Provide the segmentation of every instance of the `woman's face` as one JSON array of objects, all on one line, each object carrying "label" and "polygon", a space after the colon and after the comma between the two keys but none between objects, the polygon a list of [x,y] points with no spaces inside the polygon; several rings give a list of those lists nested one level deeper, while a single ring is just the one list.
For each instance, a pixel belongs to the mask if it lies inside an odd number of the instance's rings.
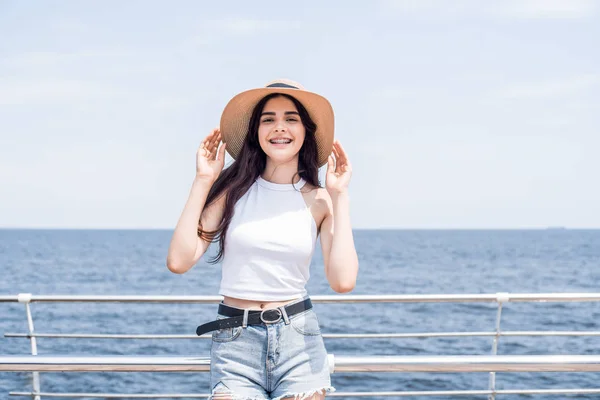
[{"label": "woman's face", "polygon": [[280,96],[269,99],[265,105],[259,120],[258,135],[260,146],[269,158],[278,163],[289,162],[298,157],[298,154],[304,142],[305,134],[305,129],[294,103],[289,99],[283,96]]}]

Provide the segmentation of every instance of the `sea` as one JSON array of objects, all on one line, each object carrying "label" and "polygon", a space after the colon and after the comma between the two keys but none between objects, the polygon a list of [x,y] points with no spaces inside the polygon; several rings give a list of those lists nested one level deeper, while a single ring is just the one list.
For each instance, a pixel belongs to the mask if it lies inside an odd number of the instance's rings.
[{"label": "sea", "polygon": [[[600,230],[538,229],[534,230],[355,230],[354,236],[360,264],[357,286],[351,294],[372,295],[536,293],[600,293]],[[31,293],[35,295],[217,295],[221,267],[201,261],[187,273],[179,275],[168,272],[165,261],[172,230],[46,230],[0,229],[0,295]],[[171,334],[194,334],[196,326],[215,317],[216,304],[32,303],[35,331],[42,333]],[[323,333],[397,333],[459,331],[493,332],[498,308],[492,303],[424,303],[324,304],[315,304]],[[40,373],[41,392],[82,393],[208,393],[210,389],[208,372],[72,373]],[[328,353],[336,355],[374,356],[381,355],[431,356],[438,355],[491,355],[493,337],[446,337],[375,339],[325,338]],[[37,351],[42,355],[110,355],[209,356],[210,339],[79,339],[39,338]],[[489,384],[489,373],[425,373],[371,372],[367,373],[334,373],[331,381],[338,392],[399,391],[486,390]],[[501,329],[524,331],[600,331],[600,304],[596,302],[505,303],[502,313]],[[545,337],[500,337],[498,355],[587,355],[600,353],[600,336],[549,336]],[[496,388],[503,390],[600,388],[600,374],[591,372],[496,373]],[[27,338],[3,337],[7,333],[27,333],[27,322],[24,304],[0,303],[0,355],[30,355],[30,344]],[[32,388],[31,373],[0,373],[0,399],[9,398],[9,392],[29,392]],[[338,295],[329,288],[324,275],[321,250],[318,246],[313,259],[308,290],[311,295]],[[496,399],[600,399],[600,394],[574,395],[507,395],[498,395]],[[402,398],[421,399],[487,399],[485,395],[472,396],[415,396]]]}]

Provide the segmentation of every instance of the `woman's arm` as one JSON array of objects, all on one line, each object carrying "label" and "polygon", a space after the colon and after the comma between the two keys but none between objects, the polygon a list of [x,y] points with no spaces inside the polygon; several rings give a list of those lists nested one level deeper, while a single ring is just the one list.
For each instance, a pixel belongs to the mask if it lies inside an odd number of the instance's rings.
[{"label": "woman's arm", "polygon": [[201,239],[198,235],[199,221],[204,231],[211,231],[217,228],[222,218],[224,203],[226,196],[222,195],[206,208],[205,205],[210,189],[222,170],[224,165],[225,143],[218,149],[221,138],[220,132],[218,128],[212,131],[204,140],[197,152],[196,175],[187,202],[175,228],[170,244],[167,257],[167,266],[170,271],[180,274],[184,273],[194,266],[210,245],[208,241]]},{"label": "woman's arm", "polygon": [[188,200],[180,217],[177,224],[172,237],[167,257],[167,266],[170,271],[178,274],[182,274],[186,272],[194,266],[206,251],[210,244],[208,241],[201,239],[198,235],[199,220],[204,230],[210,231],[216,229],[220,222],[223,212],[225,195],[208,207],[204,208],[208,193],[213,183],[196,177],[193,182]]},{"label": "woman's arm", "polygon": [[351,173],[351,166],[347,156],[339,141],[335,141],[333,147],[333,155],[335,155],[335,163],[333,156],[329,157],[327,170],[325,199],[327,206],[326,215],[321,226],[321,244],[325,266],[325,273],[329,283],[333,290],[340,293],[350,292],[355,286],[359,267],[358,258],[354,243],[350,215],[350,203],[348,189]]},{"label": "woman's arm", "polygon": [[347,191],[327,200],[328,211],[321,225],[321,244],[325,266],[325,274],[332,289],[339,293],[347,293],[354,289],[357,277],[359,264],[354,243],[350,217],[349,197]]}]

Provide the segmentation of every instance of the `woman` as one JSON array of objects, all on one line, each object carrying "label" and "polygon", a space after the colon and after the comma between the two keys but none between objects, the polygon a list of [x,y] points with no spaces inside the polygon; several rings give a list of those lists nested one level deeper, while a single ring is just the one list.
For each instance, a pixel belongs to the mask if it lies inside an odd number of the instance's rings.
[{"label": "woman", "polygon": [[[350,161],[340,143],[333,140],[333,111],[329,102],[322,96],[306,91],[296,82],[277,80],[264,87],[240,93],[229,102],[222,114],[220,129],[214,129],[203,141],[197,153],[197,169],[190,195],[173,234],[166,265],[174,273],[185,273],[202,257],[211,242],[219,241],[219,252],[211,262],[222,262],[222,278],[219,294],[223,296],[216,319],[198,327],[197,335],[212,332],[211,363],[212,399],[323,399],[326,393],[332,391],[328,361],[318,322],[305,288],[317,237],[320,233],[326,277],[332,289],[344,294],[354,288],[358,270],[358,261],[350,224],[348,189],[351,173]],[[327,164],[326,187],[319,187],[318,168]],[[225,148],[235,161],[223,171]]]}]

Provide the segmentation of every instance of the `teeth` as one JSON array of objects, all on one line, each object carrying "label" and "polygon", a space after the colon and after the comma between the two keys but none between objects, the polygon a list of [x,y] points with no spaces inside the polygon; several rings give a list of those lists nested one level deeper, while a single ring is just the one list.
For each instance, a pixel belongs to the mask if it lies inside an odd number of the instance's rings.
[{"label": "teeth", "polygon": [[285,139],[283,140],[271,140],[271,143],[283,144],[287,143],[291,143],[291,140]]}]

